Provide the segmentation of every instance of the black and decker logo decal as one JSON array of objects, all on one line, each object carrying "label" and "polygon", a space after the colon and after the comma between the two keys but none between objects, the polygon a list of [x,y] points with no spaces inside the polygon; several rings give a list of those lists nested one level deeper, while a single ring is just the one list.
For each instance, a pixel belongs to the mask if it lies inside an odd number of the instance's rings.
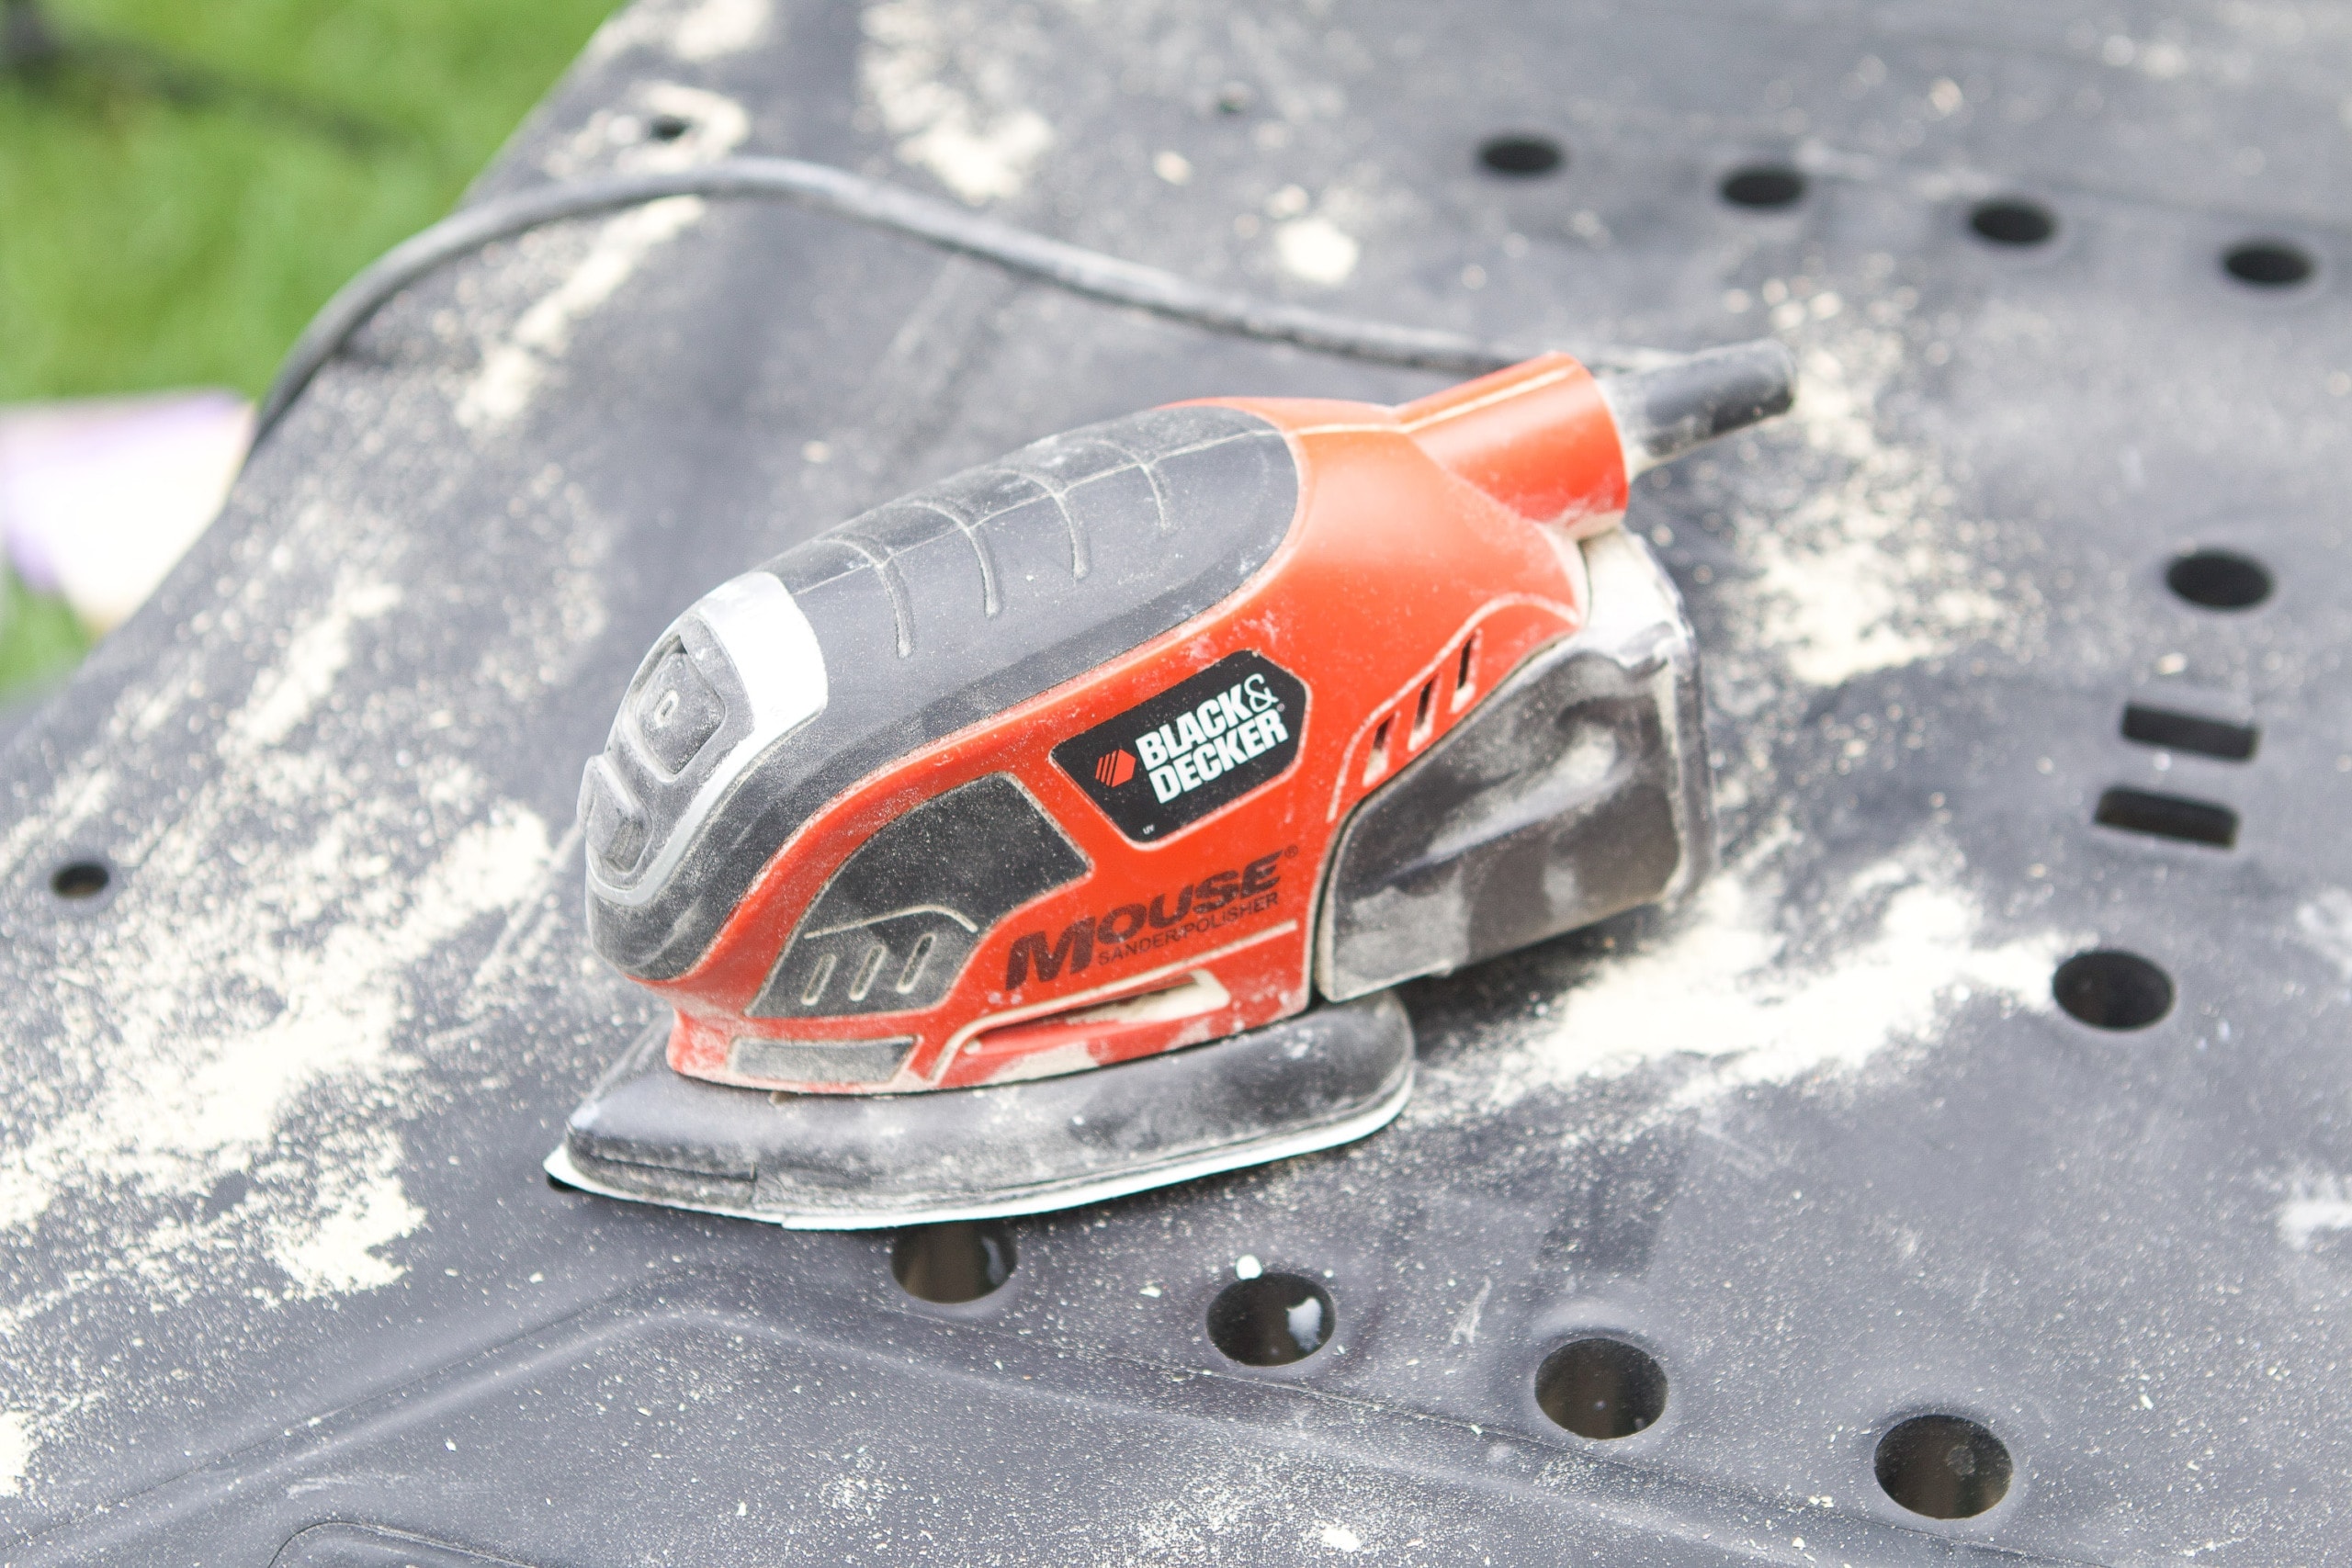
[{"label": "black and decker logo decal", "polygon": [[1009,953],[1005,989],[1014,991],[1035,980],[1043,984],[1084,972],[1098,960],[1107,963],[1161,949],[1275,908],[1280,900],[1281,862],[1296,854],[1295,845],[1182,887],[1155,895],[1149,903],[1125,904],[1101,915],[1084,915],[1056,933],[1038,929],[1016,937]]},{"label": "black and decker logo decal", "polygon": [[1154,840],[1184,826],[1278,777],[1295,761],[1307,690],[1300,681],[1254,651],[1237,652],[1150,699],[1055,748],[1054,759],[1131,840]]}]

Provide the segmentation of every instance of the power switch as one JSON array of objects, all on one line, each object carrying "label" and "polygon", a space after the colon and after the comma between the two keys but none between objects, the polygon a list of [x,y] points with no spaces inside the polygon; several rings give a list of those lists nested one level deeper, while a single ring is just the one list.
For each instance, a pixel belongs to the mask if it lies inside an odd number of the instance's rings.
[{"label": "power switch", "polygon": [[688,654],[681,648],[665,657],[641,688],[632,706],[632,716],[639,739],[665,775],[675,776],[698,752],[721,726],[727,714],[724,703]]}]

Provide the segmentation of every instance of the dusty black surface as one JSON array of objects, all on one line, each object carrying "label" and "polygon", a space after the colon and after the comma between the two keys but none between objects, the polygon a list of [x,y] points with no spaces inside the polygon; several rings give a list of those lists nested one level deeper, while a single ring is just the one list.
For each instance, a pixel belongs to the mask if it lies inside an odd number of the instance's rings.
[{"label": "dusty black surface", "polygon": [[[578,1564],[835,1562],[1944,1562],[2000,1552],[2104,1562],[2316,1562],[2337,1557],[2352,1484],[2347,982],[2352,976],[2352,726],[2344,543],[2352,18],[2319,6],[1320,6],[670,3],[625,14],[497,167],[491,185],[742,147],[963,188],[1035,227],[1190,274],[1496,337],[1699,345],[1775,331],[1804,359],[1806,402],[1781,426],[1681,464],[1634,504],[1691,600],[1710,658],[1726,868],[1694,904],[1413,988],[1422,1083],[1403,1121],[1358,1148],[1016,1227],[1018,1269],[978,1303],[934,1307],[893,1284],[885,1237],[797,1235],[552,1191],[537,1171],[572,1104],[650,1015],[586,950],[572,798],[639,654],[699,592],[835,520],[1055,430],[1200,393],[1420,394],[1431,380],[1188,333],[783,210],[658,209],[505,244],[396,302],[291,414],[197,553],[6,756],[0,1158],[0,1503],[9,1562]],[[1658,1417],[1622,1439],[1580,1438],[1544,1415],[1537,1370],[1590,1329],[1645,1348],[1668,1380]],[[1209,1346],[1206,1310],[1245,1256],[1329,1292],[1331,1342],[1287,1366],[1243,1368]],[[2007,1495],[1978,1517],[1939,1523],[1895,1504],[1987,1490],[1881,1465],[1879,1438],[1920,1414],[1976,1421],[2009,1459]],[[2115,949],[2161,969],[2169,1010],[2131,1031],[2079,1021],[2052,994],[2069,955]],[[2259,731],[2250,761],[2124,739],[2127,702]],[[2126,962],[2097,960],[2063,987],[2075,1012],[2126,1022],[2166,998]],[[2222,810],[2230,847],[2139,830],[2215,817],[2100,806],[2119,787]],[[93,897],[51,891],[70,862],[109,868]]]}]

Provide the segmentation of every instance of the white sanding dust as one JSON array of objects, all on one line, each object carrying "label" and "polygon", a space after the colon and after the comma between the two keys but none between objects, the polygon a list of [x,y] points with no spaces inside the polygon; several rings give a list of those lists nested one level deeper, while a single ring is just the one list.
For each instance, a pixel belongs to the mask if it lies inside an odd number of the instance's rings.
[{"label": "white sanding dust", "polygon": [[596,64],[631,49],[657,48],[683,61],[702,64],[738,52],[767,38],[775,20],[770,0],[639,0],[619,9],[594,36],[583,52],[586,62]]},{"label": "white sanding dust", "polygon": [[29,1417],[19,1411],[0,1412],[0,1496],[14,1496],[21,1494],[35,1444]]},{"label": "white sanding dust", "polygon": [[2339,887],[2321,890],[2297,909],[2297,927],[2308,947],[2337,967],[2346,980],[2352,982],[2352,892]]},{"label": "white sanding dust", "polygon": [[605,221],[591,250],[561,283],[524,313],[509,334],[486,353],[481,367],[460,396],[456,410],[459,423],[480,433],[509,423],[526,408],[568,345],[575,325],[608,299],[636,272],[648,254],[700,218],[707,205],[697,197],[676,197],[639,207]]},{"label": "white sanding dust", "polygon": [[2288,1196],[2277,1208],[2275,1222],[2279,1240],[2291,1250],[2306,1251],[2321,1235],[2352,1230],[2352,1184],[2338,1175],[2327,1174],[2301,1179],[2292,1184]]},{"label": "white sanding dust", "polygon": [[[315,726],[348,722],[334,702],[360,637],[404,602],[385,579],[354,564],[311,616],[288,628],[279,652],[218,728],[218,765],[180,815],[123,849],[133,868],[104,922],[66,928],[87,937],[64,950],[34,1013],[53,1018],[63,1059],[51,1080],[68,1094],[55,1113],[20,1124],[0,1158],[0,1235],[50,1224],[44,1234],[91,1260],[51,1295],[0,1303],[0,1336],[16,1334],[73,1295],[119,1282],[164,1303],[187,1297],[198,1274],[229,1269],[244,1248],[268,1259],[252,1287],[264,1299],[368,1290],[397,1280],[401,1269],[381,1250],[424,1222],[399,1173],[408,1081],[422,1064],[393,1046],[416,1015],[411,971],[479,918],[512,911],[539,890],[552,851],[537,815],[494,798],[463,763],[446,758],[389,779],[317,739]],[[39,820],[54,832],[63,807],[103,813],[112,773],[65,779]],[[284,1135],[299,1107],[315,1136],[297,1142]],[[187,680],[166,660],[159,685]],[[78,1200],[52,1224],[51,1212],[68,1194]]]},{"label": "white sanding dust", "polygon": [[314,1202],[306,1210],[280,1217],[269,1229],[269,1254],[304,1295],[324,1295],[375,1288],[393,1282],[404,1270],[380,1255],[379,1249],[413,1232],[427,1218],[424,1211],[410,1200],[398,1176],[402,1149],[398,1135],[388,1129],[372,1129],[329,1139],[328,1157],[322,1161]]},{"label": "white sanding dust", "polygon": [[244,748],[256,751],[279,745],[330,692],[349,662],[351,636],[356,624],[377,618],[401,603],[401,590],[393,583],[348,577],[326,611],[290,637],[285,657],[259,678],[248,701],[236,717],[236,736]]},{"label": "white sanding dust", "polygon": [[1747,590],[1750,608],[1745,640],[1777,651],[1790,674],[1810,686],[1835,686],[1869,672],[1928,660],[1999,628],[2004,611],[1968,549],[1973,527],[1953,513],[1955,495],[1940,457],[1930,445],[1890,439],[1883,428],[1882,400],[1904,365],[1905,341],[1898,330],[1848,323],[1808,322],[1799,340],[1803,389],[1788,423],[1805,442],[1804,497],[1783,513],[1740,518],[1739,546],[1759,572]]},{"label": "white sanding dust", "polygon": [[1356,1529],[1343,1523],[1327,1520],[1317,1522],[1315,1533],[1317,1543],[1327,1550],[1350,1554],[1365,1551],[1365,1543]]},{"label": "white sanding dust", "polygon": [[1283,223],[1274,229],[1276,254],[1284,271],[1296,277],[1322,287],[1337,287],[1352,275],[1362,253],[1359,242],[1327,218],[1317,214]]},{"label": "white sanding dust", "polygon": [[926,170],[966,201],[975,206],[1016,196],[1024,189],[1035,164],[1054,141],[1049,122],[1022,100],[1017,64],[1023,33],[1036,29],[1019,11],[924,0],[883,0],[862,14],[867,44],[860,58],[860,85],[905,162]]},{"label": "white sanding dust", "polygon": [[2066,944],[2059,935],[1995,940],[1950,855],[1927,846],[1862,867],[1817,907],[1787,900],[1769,863],[1777,845],[1765,843],[1746,866],[1722,871],[1661,936],[1599,960],[1546,1008],[1546,1023],[1510,1050],[1469,1053],[1448,1074],[1458,1080],[1430,1100],[1433,1110],[1474,1096],[1492,1110],[1538,1089],[1566,1089],[1654,1069],[1668,1073],[1660,1112],[1692,1108],[1749,1085],[1804,1083],[1857,1072],[1892,1048],[1929,1043],[1945,1017],[1975,997],[1993,996],[2006,1008],[2044,1008],[2052,965]]},{"label": "white sanding dust", "polygon": [[[458,423],[479,434],[502,429],[529,407],[542,385],[556,376],[577,327],[605,306],[639,271],[650,254],[698,221],[707,206],[699,197],[675,197],[622,211],[598,224],[582,252],[576,234],[530,235],[524,248],[564,268],[559,280],[537,298],[504,332],[483,345],[481,362],[457,399]],[[750,134],[749,116],[736,101],[718,94],[677,84],[642,84],[633,96],[631,115],[600,114],[549,161],[551,173],[572,176],[594,170],[609,156],[609,173],[647,173],[683,169],[727,156]],[[637,127],[656,114],[675,117],[689,129],[671,141],[644,140]]]}]

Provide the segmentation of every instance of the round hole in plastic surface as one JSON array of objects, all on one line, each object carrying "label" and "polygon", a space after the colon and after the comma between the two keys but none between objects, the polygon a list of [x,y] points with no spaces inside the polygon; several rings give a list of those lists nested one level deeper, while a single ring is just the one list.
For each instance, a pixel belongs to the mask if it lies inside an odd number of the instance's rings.
[{"label": "round hole in plastic surface", "polygon": [[1550,1353],[1538,1369],[1535,1391],[1539,1406],[1554,1423],[1580,1437],[1605,1441],[1631,1436],[1653,1425],[1664,1411],[1668,1388],[1665,1372],[1655,1359],[1635,1346],[1607,1337],[1591,1337],[1566,1343]]},{"label": "round hole in plastic surface", "polygon": [[2299,247],[2281,241],[2250,241],[2230,248],[2222,257],[2223,271],[2243,284],[2267,288],[2290,288],[2307,281],[2315,268],[2310,255]]},{"label": "round hole in plastic surface", "polygon": [[59,865],[51,874],[50,886],[54,897],[72,903],[85,903],[96,898],[107,891],[112,881],[112,871],[104,862],[93,859],[76,859]]},{"label": "round hole in plastic surface", "polygon": [[2269,597],[2274,581],[2268,570],[2252,558],[2226,550],[2202,549],[2179,556],[2171,562],[2165,573],[2165,584],[2177,597],[2204,608],[2233,610],[2253,607]]},{"label": "round hole in plastic surface", "polygon": [[1215,1298],[1208,1311],[1207,1326],[1212,1344],[1228,1359],[1250,1366],[1279,1366],[1301,1360],[1328,1344],[1337,1325],[1333,1299],[1318,1283],[1293,1274],[1266,1273],[1230,1283]]},{"label": "round hole in plastic surface", "polygon": [[1889,1498],[1913,1513],[1939,1519],[1969,1518],[1991,1509],[2007,1495],[2012,1477],[2012,1461],[2007,1449],[1992,1432],[1975,1421],[1950,1415],[1925,1415],[1902,1421],[1883,1435],[1875,1452],[1875,1474]]},{"label": "round hole in plastic surface", "polygon": [[898,1235],[890,1250],[893,1278],[907,1292],[922,1300],[943,1303],[968,1303],[992,1293],[1007,1281],[1017,1264],[1012,1235],[1001,1226],[986,1223],[955,1222],[908,1229]]},{"label": "round hole in plastic surface", "polygon": [[653,116],[647,123],[647,134],[651,140],[667,142],[681,139],[693,129],[692,121],[685,118],[673,113],[661,113]]},{"label": "round hole in plastic surface", "polygon": [[1550,137],[1530,133],[1510,133],[1493,136],[1482,143],[1477,153],[1480,164],[1490,172],[1515,177],[1531,177],[1552,174],[1566,163],[1566,153],[1559,142]]},{"label": "round hole in plastic surface", "polygon": [[1807,186],[1804,176],[1796,170],[1781,166],[1750,166],[1735,171],[1724,178],[1719,189],[1723,200],[1733,205],[1752,209],[1777,209],[1793,205],[1804,197]]},{"label": "round hole in plastic surface", "polygon": [[2037,245],[2049,241],[2056,231],[2056,221],[2048,209],[2035,203],[2015,198],[2004,198],[1981,202],[1970,214],[1970,227],[1979,237],[1999,245],[2021,247]]},{"label": "round hole in plastic surface", "polygon": [[2149,1027],[2169,1013],[2176,995],[2172,980],[2162,968],[2137,954],[2119,950],[2093,950],[2075,954],[2059,966],[2052,978],[2052,997],[2070,1016],[2090,1026],[2111,1031],[2128,1031]]}]

